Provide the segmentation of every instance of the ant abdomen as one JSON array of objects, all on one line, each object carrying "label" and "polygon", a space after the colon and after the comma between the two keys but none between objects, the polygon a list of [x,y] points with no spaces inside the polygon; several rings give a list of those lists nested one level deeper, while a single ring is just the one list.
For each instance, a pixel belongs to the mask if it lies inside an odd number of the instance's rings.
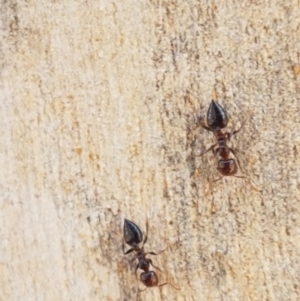
[{"label": "ant abdomen", "polygon": [[218,163],[217,170],[224,176],[232,176],[236,174],[238,169],[237,165],[234,159],[232,158],[230,159],[225,160],[223,159],[219,160]]},{"label": "ant abdomen", "polygon": [[150,271],[146,272],[142,272],[140,275],[140,281],[147,287],[151,287],[158,286],[158,282],[159,282],[157,274],[156,275],[155,271]]}]

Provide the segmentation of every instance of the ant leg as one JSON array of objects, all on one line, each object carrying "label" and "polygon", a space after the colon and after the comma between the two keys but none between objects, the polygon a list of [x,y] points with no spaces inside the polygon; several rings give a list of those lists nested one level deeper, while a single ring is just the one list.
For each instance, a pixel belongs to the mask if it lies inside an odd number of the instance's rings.
[{"label": "ant leg", "polygon": [[166,248],[162,250],[157,253],[153,252],[147,252],[145,255],[149,254],[154,255],[158,255],[162,253],[168,249]]},{"label": "ant leg", "polygon": [[137,279],[137,272],[139,265],[138,263],[135,268],[135,275]]},{"label": "ant leg", "polygon": [[152,260],[150,259],[148,260],[151,265],[158,270],[161,271],[161,269],[153,264]]},{"label": "ant leg", "polygon": [[160,287],[161,287],[168,284],[170,285],[177,290],[180,290],[180,288],[175,287],[172,283],[168,282],[166,282],[157,286]]},{"label": "ant leg", "polygon": [[[208,127],[206,125],[203,119],[204,119],[203,116],[198,116],[196,113],[196,122],[197,126],[196,129],[200,126],[207,130],[211,131],[212,130]],[[188,90],[187,93],[185,97],[183,98],[189,102],[192,107],[194,111],[194,112],[198,112],[197,111],[194,99],[190,94]]]},{"label": "ant leg", "polygon": [[222,177],[224,176],[220,177],[212,181],[212,183],[216,182],[224,178]]},{"label": "ant leg", "polygon": [[203,116],[198,117],[197,115],[197,123],[199,123],[201,127],[209,131],[210,131],[212,130],[208,127],[206,125],[203,119],[204,119]]},{"label": "ant leg", "polygon": [[[237,178],[242,178],[247,179],[250,183],[250,184],[256,191],[260,192],[263,191],[254,185],[249,177],[250,176],[235,176],[237,175],[233,176]],[[242,168],[240,162],[236,153],[236,151],[232,150],[234,149],[229,148],[231,152],[232,152],[236,159],[239,167],[244,174],[245,172]]]},{"label": "ant leg", "polygon": [[261,189],[256,186],[255,185],[248,176],[236,176],[236,175],[233,177],[239,178],[243,178],[249,181],[249,182],[252,187],[253,188],[255,188],[253,189],[259,192],[262,192],[262,189]]},{"label": "ant leg", "polygon": [[213,145],[203,152],[198,155],[194,155],[197,156],[202,156],[208,152],[212,150],[215,155],[214,148],[217,144],[215,144]]},{"label": "ant leg", "polygon": [[146,226],[146,232],[145,237],[143,243],[143,248],[146,242],[147,242],[148,234],[148,219],[147,217]]},{"label": "ant leg", "polygon": [[[189,102],[192,107],[194,111],[194,112],[198,112],[197,111],[194,99],[192,97],[187,90],[187,93],[185,97],[183,98],[188,102]],[[189,131],[193,133],[193,132],[200,126],[196,125],[196,128],[194,129],[189,129]],[[196,123],[197,124],[197,120]],[[197,118],[197,115],[196,116]],[[195,116],[194,117],[195,119]]]},{"label": "ant leg", "polygon": [[187,101],[188,101],[193,108],[193,110],[196,112],[197,111],[194,98],[193,98],[189,92],[190,91],[186,91],[187,93],[185,97],[183,98]]},{"label": "ant leg", "polygon": [[239,178],[243,178],[247,180],[248,180],[248,181],[252,187],[252,188],[258,192],[262,192],[262,189],[256,186],[251,180],[249,176],[236,176],[236,175],[233,177]]},{"label": "ant leg", "polygon": [[125,252],[125,248],[124,241],[122,241],[122,246],[123,254],[126,255],[134,251],[134,249],[132,248],[128,250]]},{"label": "ant leg", "polygon": [[135,256],[130,260],[130,264],[131,263],[136,260],[134,259],[137,259],[137,256]]},{"label": "ant leg", "polygon": [[238,178],[242,178],[249,179],[249,177],[247,176],[238,176],[234,175],[234,177]]},{"label": "ant leg", "polygon": [[[219,148],[216,149],[212,148],[212,151],[216,161],[216,164],[218,164],[218,156]],[[210,185],[211,184],[220,180],[224,178],[223,177],[222,174],[220,177],[212,181],[210,181]],[[218,144],[213,145],[215,146]]]},{"label": "ant leg", "polygon": [[243,173],[245,173],[241,166],[240,161],[237,155],[236,151],[231,148],[228,149],[233,153],[233,154],[235,157],[237,161],[238,166]]},{"label": "ant leg", "polygon": [[136,301],[141,300],[139,297],[139,293],[140,293],[146,290],[147,288],[147,287],[141,290],[139,289],[139,285],[137,285],[137,286]]},{"label": "ant leg", "polygon": [[122,240],[122,249],[124,256],[125,254],[125,249],[124,240]]},{"label": "ant leg", "polygon": [[233,130],[229,133],[228,137],[228,140],[230,140],[230,138],[239,132],[244,126],[247,120],[247,117],[242,123],[239,129],[238,130],[234,130],[232,129]]},{"label": "ant leg", "polygon": [[147,287],[143,289],[142,290],[138,289],[138,293],[140,293],[146,290],[147,288]]}]

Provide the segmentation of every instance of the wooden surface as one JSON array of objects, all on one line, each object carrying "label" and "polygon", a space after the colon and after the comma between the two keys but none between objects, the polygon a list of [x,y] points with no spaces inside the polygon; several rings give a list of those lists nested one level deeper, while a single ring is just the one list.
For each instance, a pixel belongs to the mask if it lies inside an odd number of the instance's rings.
[{"label": "wooden surface", "polygon": [[[1,300],[90,300],[186,300],[275,301],[300,300],[300,198],[299,194],[300,180],[299,156],[300,122],[299,1],[267,1],[96,1],[19,1],[7,0],[0,3],[1,36],[0,153],[1,170],[0,191],[0,266]],[[214,142],[212,134],[200,128],[191,136],[191,130],[195,124],[193,107],[185,99],[187,89],[195,97],[198,112],[205,113],[213,96],[227,108],[232,121],[229,129],[248,117],[245,127],[233,140],[244,170],[251,180],[228,178],[209,185],[217,176],[216,163],[211,152],[202,157],[195,157]],[[148,289],[136,297],[137,283],[134,274],[135,263],[122,254],[122,230],[124,217],[134,221],[144,232],[147,217],[149,221],[149,237],[145,250],[158,251],[168,247],[165,252],[153,258],[153,262],[163,270],[158,274],[162,283],[168,280],[181,288],[178,292],[170,286]]]}]

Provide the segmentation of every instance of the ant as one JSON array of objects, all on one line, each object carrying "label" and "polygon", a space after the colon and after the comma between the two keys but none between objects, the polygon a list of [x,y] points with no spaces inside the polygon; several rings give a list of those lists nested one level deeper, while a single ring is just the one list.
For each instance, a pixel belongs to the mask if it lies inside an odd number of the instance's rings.
[{"label": "ant", "polygon": [[[124,241],[122,245],[123,250],[123,254],[126,255],[134,251],[137,253],[133,259],[139,259],[135,269],[135,274],[137,278],[137,270],[140,269],[144,271],[140,275],[140,281],[147,287],[144,289],[137,292],[141,292],[145,290],[149,287],[153,287],[155,286],[160,287],[169,284],[176,289],[178,289],[172,283],[166,282],[162,284],[158,284],[159,280],[157,275],[154,271],[150,271],[150,265],[161,271],[160,269],[153,264],[151,259],[146,257],[147,254],[156,255],[163,252],[164,250],[158,253],[150,252],[145,253],[144,246],[147,241],[148,227],[148,219],[146,225],[146,234],[144,240],[143,240],[143,236],[142,232],[138,226],[133,222],[129,220],[125,219],[124,224],[123,232],[125,243],[132,247],[125,252]],[[137,246],[143,241],[143,243],[142,247]]]},{"label": "ant", "polygon": [[[227,145],[227,142],[230,141],[231,137],[238,133],[243,127],[246,121],[247,120],[243,121],[241,127],[237,130],[233,130],[230,132],[224,132],[221,130],[227,127],[228,121],[228,117],[226,112],[222,106],[216,101],[212,100],[207,112],[206,118],[207,126],[203,119],[198,117],[199,122],[201,127],[209,131],[213,132],[217,142],[199,155],[200,157],[211,150],[216,157],[218,156],[219,158],[217,165],[217,169],[221,176],[221,177],[213,181],[214,182],[220,180],[224,176],[233,176],[239,178],[248,178],[244,176],[237,176],[238,167],[242,170],[239,160],[235,151]],[[230,157],[231,152],[235,158]],[[191,99],[190,95],[186,96]],[[214,147],[219,146],[216,148]]]}]

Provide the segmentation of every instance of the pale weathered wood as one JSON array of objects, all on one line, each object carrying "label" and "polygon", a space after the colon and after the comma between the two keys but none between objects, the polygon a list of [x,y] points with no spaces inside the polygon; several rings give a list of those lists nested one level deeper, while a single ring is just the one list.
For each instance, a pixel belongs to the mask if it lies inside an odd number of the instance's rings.
[{"label": "pale weathered wood", "polygon": [[[164,272],[158,273],[162,282],[169,280],[181,288],[179,292],[169,286],[148,289],[139,296],[139,300],[228,300],[232,301],[277,300],[300,300],[300,242],[299,93],[299,16],[300,12],[299,1],[160,1],[17,1],[7,0],[0,3],[1,29],[1,129],[0,232],[0,300],[102,300],[136,300],[137,283],[134,274],[134,263],[122,254],[122,226],[125,217],[135,222],[144,230],[147,217],[149,221],[149,237],[146,250],[158,251],[168,246],[167,251],[152,259]],[[260,192],[245,180],[231,178],[209,185],[209,181],[217,177],[214,158],[210,153],[202,157],[192,157],[214,143],[212,134],[200,128],[195,133],[193,142],[188,129],[193,127],[193,108],[184,98],[188,89],[195,98],[199,112],[206,112],[211,98],[215,97],[228,108],[233,123],[238,126],[245,117],[249,118],[244,128],[233,140],[234,146],[238,148],[243,167]]]}]

